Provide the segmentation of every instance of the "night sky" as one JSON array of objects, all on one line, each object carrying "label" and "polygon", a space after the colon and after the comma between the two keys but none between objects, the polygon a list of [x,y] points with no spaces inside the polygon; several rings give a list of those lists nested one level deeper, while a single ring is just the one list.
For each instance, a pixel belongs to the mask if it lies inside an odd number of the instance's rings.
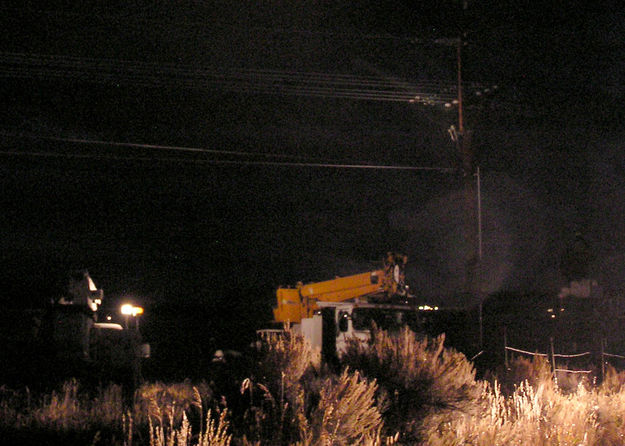
[{"label": "night sky", "polygon": [[[61,1],[2,8],[0,147],[0,299],[30,305],[46,293],[49,278],[68,268],[87,268],[112,303],[130,297],[139,303],[173,305],[191,302],[205,309],[234,302],[255,313],[246,319],[260,321],[266,314],[247,303],[255,299],[270,308],[276,286],[377,269],[387,250],[409,255],[408,278],[414,293],[444,305],[461,292],[464,274],[461,177],[456,170],[461,159],[446,130],[457,121],[457,108],[408,101],[407,92],[455,95],[455,49],[435,40],[456,37],[460,26],[466,31],[463,77],[466,83],[466,126],[473,131],[473,150],[481,170],[484,258],[488,292],[508,290],[556,293],[563,283],[559,260],[578,231],[592,250],[591,272],[605,288],[625,288],[625,180],[622,121],[625,90],[625,15],[621,12],[573,1],[538,9],[533,2],[470,2],[463,17],[458,2],[349,2],[330,2],[159,2],[68,5]],[[348,83],[348,94],[339,94],[338,81]],[[311,75],[317,79],[313,89],[306,87]],[[392,89],[392,101],[378,89]],[[348,165],[383,166],[364,169]],[[387,166],[421,168],[399,170]]]}]

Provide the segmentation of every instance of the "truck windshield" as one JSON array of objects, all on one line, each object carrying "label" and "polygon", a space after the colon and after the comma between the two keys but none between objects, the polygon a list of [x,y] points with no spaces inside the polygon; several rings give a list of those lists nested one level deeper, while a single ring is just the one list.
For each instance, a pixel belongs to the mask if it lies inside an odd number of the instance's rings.
[{"label": "truck windshield", "polygon": [[396,331],[407,325],[413,330],[418,331],[422,325],[418,312],[413,310],[395,309],[365,308],[355,308],[352,313],[352,322],[354,330],[370,330],[374,324],[379,328],[389,331]]}]

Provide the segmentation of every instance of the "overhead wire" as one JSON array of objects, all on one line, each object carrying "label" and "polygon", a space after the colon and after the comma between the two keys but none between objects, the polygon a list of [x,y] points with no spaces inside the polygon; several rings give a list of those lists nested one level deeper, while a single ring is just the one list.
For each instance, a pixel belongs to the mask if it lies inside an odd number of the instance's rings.
[{"label": "overhead wire", "polygon": [[[15,53],[0,53],[0,77],[45,79],[50,78],[59,78],[98,83],[130,84],[148,87],[177,86],[184,88],[217,88],[233,92],[355,99],[376,101],[415,102],[427,105],[439,105],[448,106],[455,100],[455,85],[429,80],[413,83],[377,76],[359,76],[347,74],[251,69],[217,70],[213,68],[196,68],[187,66],[112,59],[99,59],[68,56]],[[465,88],[481,88],[478,83]]]},{"label": "overhead wire", "polygon": [[[348,74],[264,69],[198,67],[167,63],[105,58],[94,58],[59,55],[0,52],[0,78],[61,79],[119,86],[127,84],[149,88],[168,87],[177,87],[189,89],[216,89],[229,92],[362,100],[419,103],[423,105],[453,107],[456,96],[456,83],[427,79],[410,82],[382,76],[368,76]],[[117,145],[139,148],[166,148],[170,150],[199,151],[210,153],[203,149],[166,146],[57,138],[68,142]],[[405,39],[402,37],[387,35],[370,35],[369,38],[382,38]],[[282,33],[296,31],[281,28],[264,30]],[[478,84],[466,84],[465,89],[484,88]],[[318,166],[329,166],[329,163],[309,163]],[[225,151],[209,151],[214,154],[229,152]],[[251,154],[240,151],[241,155],[251,156]],[[355,168],[355,165],[335,164]],[[47,15],[50,11],[36,10]],[[244,162],[220,160],[219,162]],[[228,155],[236,155],[233,150]],[[324,36],[328,33],[320,31]]]},{"label": "overhead wire", "polygon": [[[80,82],[97,83],[119,87],[131,85],[146,88],[178,88],[227,92],[237,94],[256,94],[276,96],[309,97],[325,99],[340,99],[404,103],[435,107],[443,111],[454,110],[457,105],[457,86],[454,82],[426,79],[410,82],[383,75],[369,76],[338,73],[309,72],[293,70],[252,69],[246,68],[216,69],[212,67],[198,67],[120,59],[93,58],[59,55],[50,55],[0,52],[0,77],[35,79],[65,79]],[[467,95],[489,90],[483,84],[466,82],[464,86]],[[448,123],[426,113],[420,113],[421,117],[438,126],[447,127]]]},{"label": "overhead wire", "polygon": [[12,133],[0,131],[0,136],[16,139],[23,138],[82,144],[119,147],[127,147],[141,149],[151,149],[165,151],[170,151],[216,155],[245,156],[253,157],[310,160],[318,161],[320,159],[308,156],[279,153],[267,153],[246,151],[202,148],[186,146],[182,146],[128,142],[110,141],[83,138],[63,137],[47,135],[40,135],[22,132],[18,133]]},{"label": "overhead wire", "polygon": [[[118,155],[87,153],[76,153],[44,151],[0,150],[0,155],[55,158],[112,160],[117,161],[150,161],[201,164],[253,166],[307,168],[360,169],[379,170],[414,171],[428,171],[453,172],[458,169],[450,167],[396,165],[374,164],[314,162],[276,161],[245,160],[181,158],[177,157],[155,157],[131,155]],[[137,144],[129,143],[112,142],[111,144],[137,147]],[[96,141],[82,140],[86,144],[99,143]],[[162,148],[170,148],[167,146],[158,146]]]},{"label": "overhead wire", "polygon": [[[386,76],[366,76],[337,73],[309,72],[289,70],[253,69],[235,69],[223,70],[119,59],[88,58],[72,56],[0,52],[0,77],[48,79],[59,78],[90,82],[113,84],[128,83],[147,87],[176,86],[187,88],[212,88],[241,93],[263,93],[275,95],[293,95],[328,98],[344,98],[375,101],[416,102],[429,105],[451,104],[455,98],[455,86],[440,81],[426,80],[414,84]],[[218,154],[257,156],[276,156],[254,153],[132,143],[127,143],[69,138],[37,136],[59,141],[92,144],[122,145],[128,147],[190,151]],[[298,163],[293,164],[317,167],[372,168],[367,164],[354,164],[319,162],[310,162],[306,164]],[[286,165],[289,163],[275,161],[225,160],[204,160],[200,162],[278,165]],[[387,168],[421,170],[450,170],[446,168],[432,167],[388,166],[375,165],[379,168]],[[7,151],[3,154],[20,155],[26,152]],[[44,156],[43,152],[31,152],[31,156]],[[47,156],[64,156],[56,153]]]}]

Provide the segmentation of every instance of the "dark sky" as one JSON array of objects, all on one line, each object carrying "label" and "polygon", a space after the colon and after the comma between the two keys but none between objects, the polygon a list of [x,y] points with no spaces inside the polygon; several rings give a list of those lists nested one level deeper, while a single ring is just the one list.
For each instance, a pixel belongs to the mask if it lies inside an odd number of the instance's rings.
[{"label": "dark sky", "polygon": [[[446,130],[457,121],[456,108],[407,102],[405,91],[455,95],[455,49],[433,41],[457,35],[459,25],[467,31],[464,62],[467,125],[474,133],[472,146],[481,169],[484,253],[488,292],[504,289],[554,291],[561,287],[560,256],[579,230],[593,250],[592,272],[606,288],[623,287],[625,251],[625,182],[622,135],[625,61],[624,13],[583,7],[584,1],[537,8],[533,2],[471,2],[463,19],[457,2],[399,2],[243,2],[236,8],[229,2],[119,3],[68,5],[61,1],[3,9],[0,69],[3,101],[0,170],[2,193],[0,253],[3,296],[25,287],[39,288],[51,270],[84,266],[110,298],[132,295],[141,301],[207,301],[232,290],[268,290],[300,280],[316,280],[377,268],[387,250],[405,252],[410,258],[408,273],[414,292],[440,301],[461,291],[464,272],[461,182],[458,173],[435,170],[360,169],[317,166],[321,164],[457,168],[459,155]],[[497,89],[478,97],[475,92],[497,85]],[[347,82],[347,93],[341,96],[338,82]],[[392,90],[393,101],[379,91]]]}]

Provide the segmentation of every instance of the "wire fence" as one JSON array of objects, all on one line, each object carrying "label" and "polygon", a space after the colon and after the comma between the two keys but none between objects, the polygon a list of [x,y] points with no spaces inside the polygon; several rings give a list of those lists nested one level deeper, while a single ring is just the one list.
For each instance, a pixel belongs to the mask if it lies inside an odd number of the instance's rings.
[{"label": "wire fence", "polygon": [[[555,352],[554,347],[553,338],[550,338],[550,349],[549,353],[544,353],[536,351],[530,351],[517,348],[507,345],[507,340],[504,335],[505,362],[505,366],[507,370],[510,364],[509,357],[509,352],[518,353],[534,357],[542,357],[548,359],[550,363],[553,376],[557,379],[557,373],[578,375],[583,374],[590,375],[595,371],[587,368],[578,369],[576,368],[571,368],[567,365],[563,365],[561,360],[568,360],[572,359],[587,358],[589,362],[592,358],[592,351],[587,351],[579,353],[568,354]],[[610,353],[605,351],[606,339],[601,340],[601,351],[599,355],[601,363],[601,380],[605,379],[606,367],[609,358],[620,359],[625,360],[625,355]]]}]

